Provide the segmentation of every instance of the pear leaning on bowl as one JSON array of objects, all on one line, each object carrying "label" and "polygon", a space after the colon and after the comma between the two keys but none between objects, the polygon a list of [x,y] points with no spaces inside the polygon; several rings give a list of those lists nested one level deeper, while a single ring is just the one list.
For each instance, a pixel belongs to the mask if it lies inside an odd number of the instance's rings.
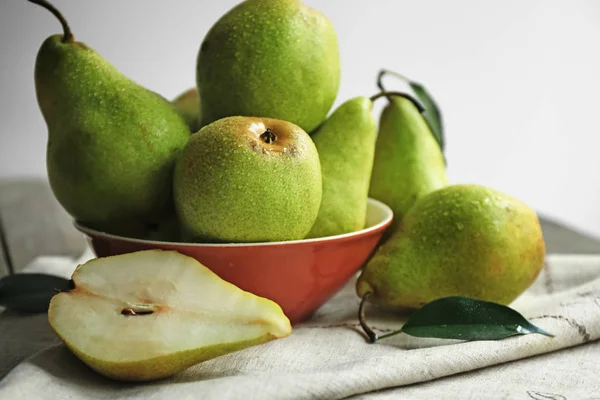
[{"label": "pear leaning on bowl", "polygon": [[452,185],[430,193],[418,200],[405,216],[400,230],[396,231],[376,252],[364,268],[357,282],[357,293],[361,298],[370,292],[368,300],[383,306],[415,309],[438,298],[450,296],[464,296],[508,305],[532,284],[543,267],[545,252],[545,245],[537,214],[523,202],[496,190],[478,185]]},{"label": "pear leaning on bowl", "polygon": [[172,212],[172,173],[177,154],[185,145],[190,136],[188,128],[171,103],[159,95],[137,84],[122,74],[95,51],[83,43],[75,40],[64,18],[54,7],[44,0],[29,0],[51,11],[63,24],[64,34],[51,35],[41,45],[35,62],[35,86],[39,106],[48,127],[47,158],[47,171],[51,187],[58,201],[75,219],[97,229],[105,230],[115,233],[125,230],[135,230]]},{"label": "pear leaning on bowl", "polygon": [[340,81],[340,58],[336,33],[330,21],[323,15],[297,0],[247,0],[240,3],[220,18],[211,28],[201,44],[197,60],[197,86],[200,92],[202,126],[224,117],[241,115],[273,118],[290,121],[310,133],[324,121],[337,95]]},{"label": "pear leaning on bowl", "polygon": [[74,289],[53,296],[48,313],[49,324],[71,351],[86,364],[104,376],[118,380],[131,381],[145,381],[168,377],[200,362],[289,335],[291,331],[290,322],[276,303],[246,292],[223,280],[194,259],[173,251],[149,250],[92,260],[78,267],[72,277]]},{"label": "pear leaning on bowl", "polygon": [[331,236],[357,231],[364,228],[366,219],[368,194],[375,150],[376,122],[372,114],[373,102],[369,98],[361,96],[350,99],[338,107],[332,114],[311,136],[319,154],[323,184],[322,200],[317,219],[307,237],[311,238]]},{"label": "pear leaning on bowl", "polygon": [[319,157],[313,141],[300,127],[286,121],[265,118],[243,117],[228,117],[211,123],[192,136],[177,161],[174,177],[174,193],[176,213],[187,235],[195,240],[217,242],[254,242],[294,240],[304,238],[316,220],[322,196],[322,183]]}]

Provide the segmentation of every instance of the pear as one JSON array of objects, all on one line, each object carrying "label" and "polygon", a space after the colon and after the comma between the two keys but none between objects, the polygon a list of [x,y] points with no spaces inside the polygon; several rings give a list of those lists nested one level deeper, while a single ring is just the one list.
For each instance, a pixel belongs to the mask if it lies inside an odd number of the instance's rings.
[{"label": "pear", "polygon": [[116,230],[116,225],[127,228],[157,218],[172,211],[172,173],[177,153],[184,147],[190,135],[188,127],[169,101],[125,77],[95,51],[84,44],[75,40],[64,18],[54,7],[44,0],[29,0],[52,12],[63,23],[64,35],[51,35],[41,44],[35,64],[35,84],[38,102],[48,128],[47,159],[47,172],[52,189],[59,202],[75,219],[98,229]]},{"label": "pear", "polygon": [[408,98],[397,96],[390,96],[390,101],[381,114],[375,152],[375,156],[369,192],[370,196],[387,204],[394,213],[394,221],[390,230],[395,230],[416,200],[428,193],[448,185],[448,181],[444,158],[440,148],[423,117],[415,105],[415,101]]},{"label": "pear", "polygon": [[299,127],[286,121],[265,118],[243,117],[227,117],[211,123],[192,136],[177,161],[174,178],[174,195],[176,211],[187,237],[192,236],[203,241],[234,242],[254,242],[291,240],[304,238],[316,220],[322,196],[322,182],[318,152],[309,135]]},{"label": "pear", "polygon": [[545,245],[538,218],[535,212],[521,201],[488,187],[467,184],[448,186],[433,192],[419,199],[404,217],[401,230],[396,231],[376,252],[364,268],[357,282],[357,294],[362,297],[369,293],[369,301],[388,307],[417,308],[436,299],[449,296],[463,296],[508,305],[533,283],[543,266],[545,254]]},{"label": "pear", "polygon": [[148,250],[133,253],[91,260],[77,268],[72,277],[73,289],[56,295],[51,300],[48,313],[49,323],[58,336],[74,354],[90,367],[106,377],[126,381],[145,381],[168,377],[200,362],[275,339],[287,336],[291,333],[290,322],[276,303],[244,291],[223,280],[194,259],[173,251]]},{"label": "pear", "polygon": [[200,113],[200,102],[198,90],[194,87],[187,90],[175,98],[172,102],[180,116],[184,119],[192,133],[196,132],[201,128]]},{"label": "pear", "polygon": [[369,185],[372,169],[377,128],[371,112],[373,104],[370,98],[360,96],[349,100],[335,110],[329,118],[311,136],[319,154],[323,186],[322,200],[317,219],[308,235],[309,238],[322,237],[347,233],[363,229],[365,224]]},{"label": "pear", "polygon": [[202,42],[197,59],[197,86],[200,91],[202,126],[226,116],[248,116],[267,117],[289,121],[299,126],[307,132],[311,132],[324,121],[337,96],[340,79],[340,58],[336,33],[330,21],[323,15],[308,7],[298,0],[246,0],[237,5],[218,20],[212,27]]}]

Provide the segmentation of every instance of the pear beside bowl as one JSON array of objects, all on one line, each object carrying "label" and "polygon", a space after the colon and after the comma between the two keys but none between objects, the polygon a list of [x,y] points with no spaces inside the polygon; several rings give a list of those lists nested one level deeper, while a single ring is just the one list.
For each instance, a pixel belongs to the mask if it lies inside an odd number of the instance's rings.
[{"label": "pear beside bowl", "polygon": [[175,250],[196,259],[225,280],[256,295],[265,297],[278,303],[292,323],[297,323],[306,319],[348,282],[351,277],[359,270],[374,250],[392,220],[393,214],[388,206],[374,199],[368,199],[366,227],[359,231],[341,235],[310,239],[280,242],[215,244],[170,242],[143,240],[113,235],[97,231],[75,222],[75,227],[89,238],[97,257],[103,257],[150,249]]}]

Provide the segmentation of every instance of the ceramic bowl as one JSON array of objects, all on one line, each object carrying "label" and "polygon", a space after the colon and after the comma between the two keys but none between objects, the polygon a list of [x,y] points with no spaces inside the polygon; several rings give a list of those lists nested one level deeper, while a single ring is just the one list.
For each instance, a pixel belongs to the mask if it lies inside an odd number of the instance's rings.
[{"label": "ceramic bowl", "polygon": [[392,211],[388,206],[374,199],[369,199],[368,204],[366,228],[352,233],[320,238],[279,242],[211,244],[203,243],[183,243],[143,240],[113,235],[97,231],[75,223],[76,228],[88,237],[97,256],[102,257],[150,249],[174,250],[194,258],[225,280],[247,291],[272,300],[279,304],[292,323],[297,323],[307,318],[348,282],[351,277],[358,271],[376,247],[386,229],[392,221]]}]

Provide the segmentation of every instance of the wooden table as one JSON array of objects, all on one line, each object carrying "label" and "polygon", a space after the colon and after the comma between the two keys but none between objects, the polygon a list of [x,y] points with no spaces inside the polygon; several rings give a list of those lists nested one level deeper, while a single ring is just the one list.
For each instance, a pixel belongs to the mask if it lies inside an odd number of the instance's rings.
[{"label": "wooden table", "polygon": [[[72,220],[55,200],[47,183],[42,180],[19,180],[9,181],[5,180],[0,182],[0,277],[13,272],[17,272],[35,258],[42,255],[60,255],[76,257],[82,254],[85,248],[84,237],[72,226]],[[600,254],[600,240],[582,234],[542,216],[541,221],[548,253]]]}]

